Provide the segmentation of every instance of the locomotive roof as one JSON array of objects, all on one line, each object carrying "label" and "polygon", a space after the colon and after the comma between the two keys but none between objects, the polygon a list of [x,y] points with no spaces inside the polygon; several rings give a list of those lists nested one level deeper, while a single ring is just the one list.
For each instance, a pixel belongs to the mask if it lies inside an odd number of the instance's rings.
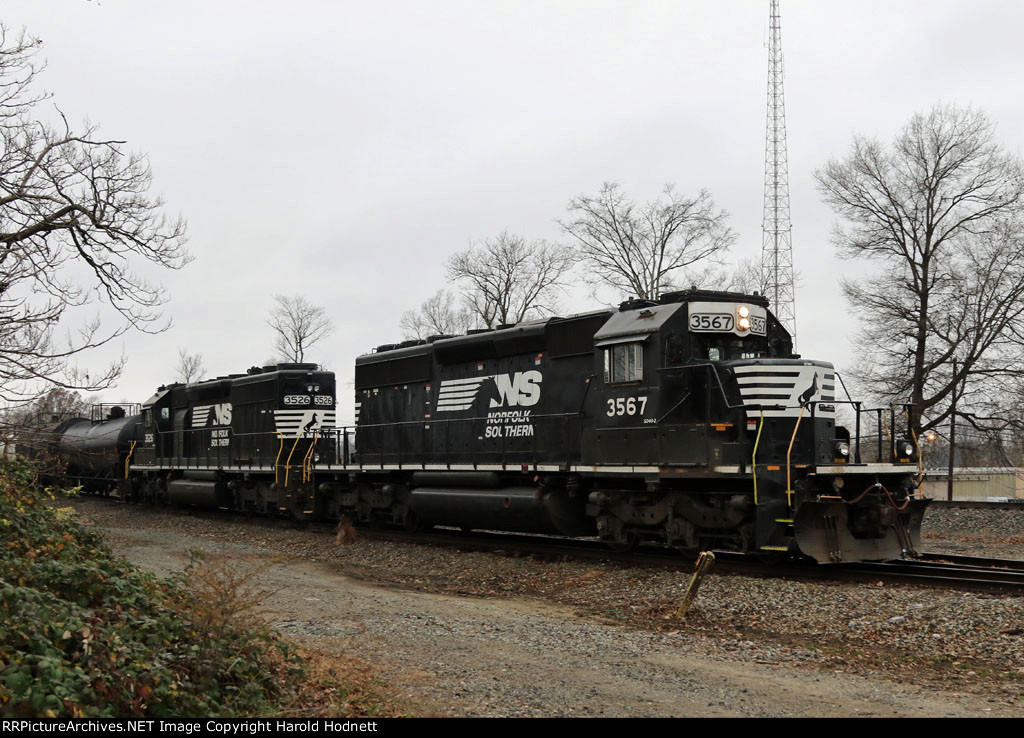
[{"label": "locomotive roof", "polygon": [[500,355],[532,350],[531,345],[542,351],[545,334],[555,325],[590,320],[611,314],[609,309],[575,314],[563,317],[553,316],[548,318],[523,321],[514,325],[491,330],[485,329],[471,331],[465,335],[436,337],[431,339],[378,346],[374,352],[356,357],[356,364],[360,365],[436,353],[441,361],[463,354],[485,359],[488,352]]},{"label": "locomotive roof", "polygon": [[698,301],[713,302],[737,302],[753,304],[765,308],[769,308],[769,301],[767,297],[758,293],[749,294],[740,292],[706,290],[693,288],[686,290],[664,293],[659,296],[658,303],[662,304]]},{"label": "locomotive roof", "polygon": [[203,393],[213,391],[228,392],[233,384],[239,385],[266,381],[274,378],[268,375],[282,372],[307,374],[320,373],[331,373],[320,369],[319,365],[312,363],[282,363],[260,367],[251,367],[246,374],[232,374],[225,376],[213,377],[190,383],[176,382],[160,386],[154,394],[142,404],[144,408],[149,408],[156,404],[172,390],[184,390],[191,394],[196,392]]},{"label": "locomotive roof", "polygon": [[359,366],[434,354],[440,362],[480,359],[535,350],[545,350],[545,337],[554,325],[575,322],[591,321],[604,315],[608,320],[593,337],[596,341],[656,332],[685,303],[696,301],[721,302],[743,302],[767,308],[770,302],[764,295],[699,289],[694,289],[663,293],[657,301],[631,300],[621,304],[617,313],[607,309],[566,316],[523,321],[511,326],[501,326],[495,329],[476,329],[459,336],[436,336],[426,339],[405,341],[400,343],[379,345],[373,352],[357,356],[355,364]]},{"label": "locomotive roof", "polygon": [[147,409],[152,407],[158,403],[164,397],[170,392],[170,388],[164,387],[159,390],[142,404],[143,409]]},{"label": "locomotive roof", "polygon": [[621,338],[625,338],[645,336],[659,331],[666,321],[683,307],[683,302],[674,304],[646,306],[614,313],[593,337],[599,346],[601,342]]}]

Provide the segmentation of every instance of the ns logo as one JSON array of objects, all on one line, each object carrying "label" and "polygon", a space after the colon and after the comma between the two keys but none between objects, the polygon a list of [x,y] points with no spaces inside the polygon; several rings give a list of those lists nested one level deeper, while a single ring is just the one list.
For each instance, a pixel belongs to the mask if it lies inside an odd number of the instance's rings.
[{"label": "ns logo", "polygon": [[[536,405],[540,398],[540,385],[542,377],[541,371],[531,370],[522,372],[465,378],[447,379],[441,382],[436,408],[436,412],[456,412],[468,410],[473,406],[481,392],[481,387],[488,386],[485,395],[489,395],[489,408],[531,406]],[[494,398],[489,382],[493,383],[498,397]]]},{"label": "ns logo", "polygon": [[207,426],[212,414],[215,426],[223,426],[230,425],[232,420],[232,403],[219,403],[213,405],[197,406],[193,409],[192,424],[192,428],[201,428]]},{"label": "ns logo", "polygon": [[534,370],[498,375],[493,377],[499,395],[498,399],[491,398],[489,404],[491,408],[506,406],[511,407],[536,405],[540,398],[540,383],[542,379],[541,372]]}]

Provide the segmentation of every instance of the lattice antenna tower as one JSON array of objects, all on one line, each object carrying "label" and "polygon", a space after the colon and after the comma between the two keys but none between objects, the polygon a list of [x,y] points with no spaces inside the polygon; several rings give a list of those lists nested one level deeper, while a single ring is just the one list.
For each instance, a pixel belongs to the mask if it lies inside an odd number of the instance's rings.
[{"label": "lattice antenna tower", "polygon": [[775,315],[790,333],[796,347],[796,325],[794,291],[794,278],[792,254],[787,144],[783,82],[783,59],[781,45],[781,24],[778,0],[770,0],[770,24],[765,173],[762,262],[762,284]]}]

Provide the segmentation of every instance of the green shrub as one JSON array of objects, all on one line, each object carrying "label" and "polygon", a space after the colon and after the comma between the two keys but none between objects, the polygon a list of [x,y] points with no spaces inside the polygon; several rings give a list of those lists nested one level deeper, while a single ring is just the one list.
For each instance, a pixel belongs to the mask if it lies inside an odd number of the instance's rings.
[{"label": "green shrub", "polygon": [[0,463],[0,713],[9,716],[224,716],[266,714],[291,696],[291,688],[304,674],[304,665],[291,648],[266,631],[208,619],[210,608],[177,581],[157,579],[113,555],[98,536],[48,504],[54,493],[40,488],[33,466],[24,462]]}]

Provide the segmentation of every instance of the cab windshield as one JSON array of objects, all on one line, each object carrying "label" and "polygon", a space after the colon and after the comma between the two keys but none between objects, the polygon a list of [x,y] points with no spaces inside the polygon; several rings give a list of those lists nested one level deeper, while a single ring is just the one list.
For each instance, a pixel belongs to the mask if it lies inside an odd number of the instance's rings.
[{"label": "cab windshield", "polygon": [[767,341],[762,337],[749,336],[745,338],[721,336],[703,336],[694,341],[694,358],[699,360],[718,361],[745,359],[764,358],[768,356],[768,350]]}]

